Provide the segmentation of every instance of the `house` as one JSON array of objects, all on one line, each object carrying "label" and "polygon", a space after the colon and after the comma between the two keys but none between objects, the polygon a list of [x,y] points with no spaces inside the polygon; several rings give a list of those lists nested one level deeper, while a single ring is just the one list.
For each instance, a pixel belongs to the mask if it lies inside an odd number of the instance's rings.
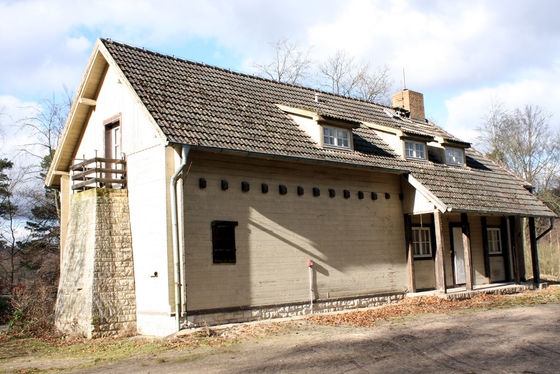
[{"label": "house", "polygon": [[[554,218],[555,214],[534,196],[526,182],[482,156],[469,145],[425,119],[422,94],[407,89],[394,95],[394,109],[293,85],[283,84],[157,53],[100,38],[94,47],[45,183],[61,190],[61,277],[57,303],[57,325],[61,330],[94,337],[126,330],[152,335],[166,335],[190,324],[219,324],[383,304],[400,300],[406,293],[430,288],[445,293],[450,287],[466,287],[503,281],[517,283],[530,277],[539,282],[535,217]],[[530,225],[532,259],[523,258],[522,221],[526,219]],[[525,274],[525,261],[532,261],[533,274]]]}]

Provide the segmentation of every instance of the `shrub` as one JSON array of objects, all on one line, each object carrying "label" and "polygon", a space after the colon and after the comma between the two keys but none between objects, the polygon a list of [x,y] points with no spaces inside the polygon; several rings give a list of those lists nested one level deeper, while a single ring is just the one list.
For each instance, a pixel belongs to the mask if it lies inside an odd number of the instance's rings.
[{"label": "shrub", "polygon": [[40,282],[36,282],[29,287],[21,284],[14,287],[13,297],[11,298],[10,303],[13,310],[12,318],[9,322],[9,329],[21,334],[39,337],[51,335],[55,332],[54,323],[54,310],[56,295],[52,286],[48,286]]}]

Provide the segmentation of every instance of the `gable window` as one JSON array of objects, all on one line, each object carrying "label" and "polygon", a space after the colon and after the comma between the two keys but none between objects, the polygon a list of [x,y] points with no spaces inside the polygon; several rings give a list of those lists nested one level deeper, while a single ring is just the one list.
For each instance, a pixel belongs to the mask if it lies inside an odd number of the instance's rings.
[{"label": "gable window", "polygon": [[235,227],[238,225],[238,222],[232,221],[212,221],[212,245],[213,263],[236,263]]},{"label": "gable window", "polygon": [[464,157],[463,150],[458,148],[454,148],[446,147],[445,150],[446,158],[446,162],[447,164],[458,165],[463,165],[464,163]]},{"label": "gable window", "polygon": [[333,127],[323,126],[323,146],[339,147],[338,148],[350,149],[350,139],[349,130],[336,128]]},{"label": "gable window", "polygon": [[428,227],[412,227],[412,241],[414,253],[414,258],[428,258],[432,257],[432,250],[430,228]]},{"label": "gable window", "polygon": [[487,230],[488,246],[488,250],[489,254],[501,254],[502,252],[501,241],[501,233],[500,228],[488,228]]},{"label": "gable window", "polygon": [[405,141],[405,152],[406,158],[419,159],[426,159],[425,144],[420,142],[409,141]]}]

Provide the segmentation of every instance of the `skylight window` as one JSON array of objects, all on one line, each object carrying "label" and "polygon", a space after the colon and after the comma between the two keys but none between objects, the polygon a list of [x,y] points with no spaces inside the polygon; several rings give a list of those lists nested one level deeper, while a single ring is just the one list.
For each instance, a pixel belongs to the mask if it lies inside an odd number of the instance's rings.
[{"label": "skylight window", "polygon": [[334,147],[346,149],[350,149],[350,137],[349,130],[336,128],[333,127],[323,126],[323,145],[329,147]]},{"label": "skylight window", "polygon": [[415,159],[421,159],[425,160],[426,158],[426,145],[423,143],[411,141],[405,141],[405,152],[406,158]]},{"label": "skylight window", "polygon": [[446,162],[447,164],[456,165],[463,165],[464,163],[464,154],[462,149],[456,148],[446,147],[445,151],[446,157]]}]

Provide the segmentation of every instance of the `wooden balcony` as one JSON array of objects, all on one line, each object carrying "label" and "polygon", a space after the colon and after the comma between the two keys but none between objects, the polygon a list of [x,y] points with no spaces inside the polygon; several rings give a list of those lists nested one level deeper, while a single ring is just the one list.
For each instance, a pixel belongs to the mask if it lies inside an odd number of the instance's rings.
[{"label": "wooden balcony", "polygon": [[71,167],[72,190],[77,191],[81,191],[93,188],[105,188],[122,189],[126,188],[127,175],[126,172],[126,160],[122,159],[113,159],[96,157],[88,160],[75,160],[76,163]]}]

